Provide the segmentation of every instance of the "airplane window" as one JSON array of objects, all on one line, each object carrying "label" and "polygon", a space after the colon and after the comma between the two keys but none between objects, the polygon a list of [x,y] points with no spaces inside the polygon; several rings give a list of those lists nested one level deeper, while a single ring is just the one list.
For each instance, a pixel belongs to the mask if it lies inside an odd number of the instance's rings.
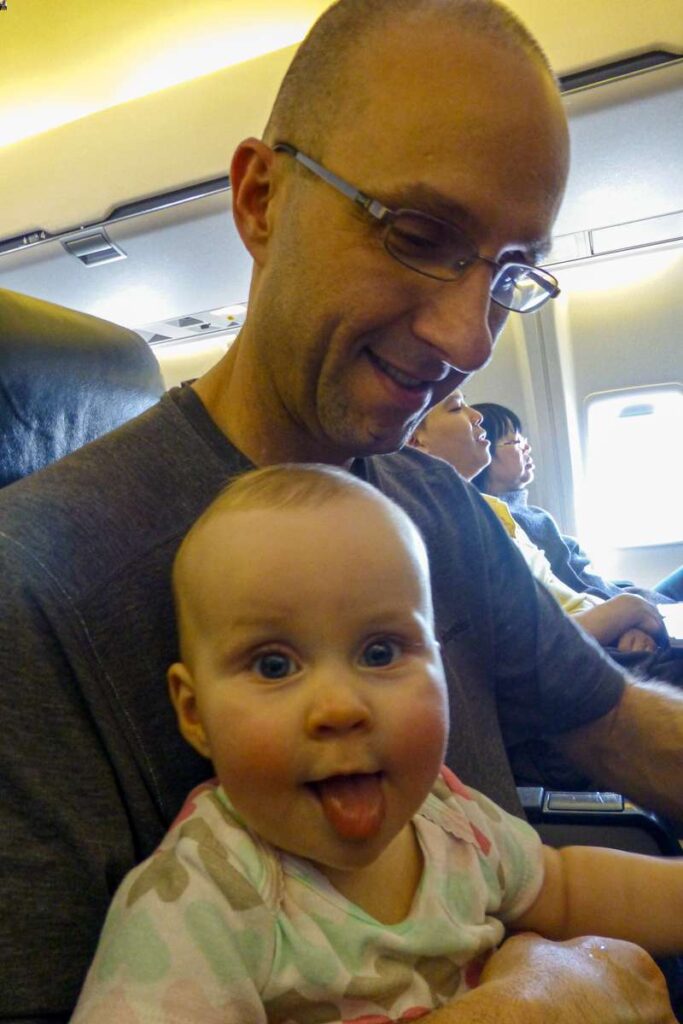
[{"label": "airplane window", "polygon": [[590,395],[586,400],[587,436],[585,471],[581,515],[592,538],[590,551],[681,543],[683,539],[683,523],[680,512],[680,480],[675,468],[683,435],[683,389],[678,385],[660,385],[641,389],[634,388]]}]

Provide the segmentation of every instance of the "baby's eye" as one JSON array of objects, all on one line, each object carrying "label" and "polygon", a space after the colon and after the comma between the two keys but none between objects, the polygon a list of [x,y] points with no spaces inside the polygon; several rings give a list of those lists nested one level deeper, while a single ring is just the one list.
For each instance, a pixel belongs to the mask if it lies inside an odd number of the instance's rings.
[{"label": "baby's eye", "polygon": [[272,680],[283,679],[295,673],[298,667],[295,661],[289,656],[281,652],[275,651],[271,651],[262,654],[255,658],[251,665],[251,670],[265,679]]},{"label": "baby's eye", "polygon": [[393,663],[401,655],[401,647],[397,642],[387,639],[371,641],[364,649],[361,655],[361,662],[366,666],[372,668],[378,668],[385,667]]}]

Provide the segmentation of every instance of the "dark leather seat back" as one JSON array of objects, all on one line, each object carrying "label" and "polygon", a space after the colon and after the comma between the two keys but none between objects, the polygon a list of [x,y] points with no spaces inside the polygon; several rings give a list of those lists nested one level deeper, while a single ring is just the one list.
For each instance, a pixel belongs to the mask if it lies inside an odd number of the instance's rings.
[{"label": "dark leather seat back", "polygon": [[31,297],[0,289],[0,486],[4,486],[52,462],[127,421],[157,401],[164,388],[158,364],[148,345],[135,333],[118,325]]}]

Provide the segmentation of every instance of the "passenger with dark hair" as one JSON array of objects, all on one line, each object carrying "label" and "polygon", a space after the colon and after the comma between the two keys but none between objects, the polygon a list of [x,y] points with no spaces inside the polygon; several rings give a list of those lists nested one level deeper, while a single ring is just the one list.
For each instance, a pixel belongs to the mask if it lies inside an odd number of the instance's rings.
[{"label": "passenger with dark hair", "polygon": [[[521,553],[534,576],[552,595],[567,614],[604,647],[611,647],[621,652],[656,652],[660,643],[668,647],[666,632],[661,616],[655,607],[639,595],[620,594],[607,599],[575,591],[558,579],[543,552],[514,520],[506,503],[498,497],[483,492],[484,497]],[[428,412],[410,439],[413,446],[444,459],[468,481],[483,476],[491,461],[491,441],[484,427],[484,420],[480,410],[467,404],[460,389],[456,389],[452,394]],[[678,676],[683,673],[682,662]]]},{"label": "passenger with dark hair", "polygon": [[[180,739],[166,695],[165,671],[179,656],[170,580],[173,557],[187,530],[230,478],[252,467],[287,462],[321,462],[343,467],[393,498],[419,526],[429,551],[435,621],[451,704],[447,765],[512,813],[522,814],[507,751],[527,738],[542,735],[609,787],[683,821],[683,695],[673,687],[633,680],[582,635],[536,583],[493,515],[449,466],[403,446],[425,412],[486,363],[509,312],[528,313],[557,295],[557,281],[540,266],[566,183],[569,133],[558,87],[535,41],[507,8],[493,0],[341,0],[320,17],[291,64],[262,139],[250,137],[237,146],[230,168],[232,215],[254,263],[247,315],[240,335],[219,363],[192,385],[172,390],[143,416],[42,471],[0,491],[0,666],[3,736],[0,752],[2,818],[0,946],[0,1021],[61,1024],[71,1013],[113,892],[127,871],[153,852],[193,786],[207,780],[209,765]],[[440,1020],[604,1024],[673,1021],[663,977],[645,951],[597,936],[558,944],[529,935],[508,940],[487,962],[487,982],[471,993],[467,1009],[444,1007]],[[144,920],[132,972],[147,967]],[[212,1006],[204,1019],[220,1019],[220,1007]],[[200,847],[210,865],[214,848]]]},{"label": "passenger with dark hair", "polygon": [[591,559],[573,537],[562,534],[553,516],[542,508],[528,504],[528,487],[533,480],[535,468],[529,443],[524,434],[521,420],[514,411],[496,403],[475,403],[472,407],[482,415],[482,425],[491,444],[491,462],[472,480],[480,491],[501,498],[508,506],[514,518],[533,542],[543,550],[555,575],[576,592],[593,594],[605,599],[627,592],[638,594],[657,604],[683,600],[683,566],[648,590],[629,583],[618,583],[604,578],[590,569]]}]

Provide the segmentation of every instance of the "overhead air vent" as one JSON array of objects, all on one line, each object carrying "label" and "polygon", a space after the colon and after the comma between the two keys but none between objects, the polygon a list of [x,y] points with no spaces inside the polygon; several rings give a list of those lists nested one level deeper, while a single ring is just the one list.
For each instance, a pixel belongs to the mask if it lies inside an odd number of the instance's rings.
[{"label": "overhead air vent", "polygon": [[158,333],[149,332],[139,329],[137,332],[147,343],[152,345],[171,340],[170,336]]},{"label": "overhead air vent", "polygon": [[91,267],[124,259],[128,256],[123,250],[111,241],[104,230],[100,229],[87,235],[82,235],[72,239],[62,241],[63,246],[67,252],[77,258],[86,266]]},{"label": "overhead air vent", "polygon": [[231,341],[244,323],[246,311],[246,303],[239,303],[231,305],[137,326],[133,328],[151,345],[173,345],[180,342],[190,342],[202,336],[213,335],[230,336]]},{"label": "overhead air vent", "polygon": [[203,321],[197,317],[189,316],[184,316],[174,320],[169,320],[168,323],[173,326],[182,327],[191,327],[202,326]]}]

